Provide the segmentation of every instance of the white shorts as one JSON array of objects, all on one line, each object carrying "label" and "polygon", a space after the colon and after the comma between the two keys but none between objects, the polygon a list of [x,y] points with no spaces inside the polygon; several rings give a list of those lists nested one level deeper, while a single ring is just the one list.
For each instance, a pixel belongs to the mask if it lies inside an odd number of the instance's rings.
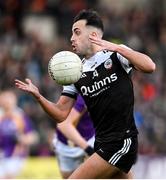
[{"label": "white shorts", "polygon": [[83,163],[85,158],[85,154],[83,154],[79,156],[75,157],[71,157],[65,156],[60,153],[56,153],[56,155],[59,167],[61,171],[66,172],[73,172],[77,167]]}]

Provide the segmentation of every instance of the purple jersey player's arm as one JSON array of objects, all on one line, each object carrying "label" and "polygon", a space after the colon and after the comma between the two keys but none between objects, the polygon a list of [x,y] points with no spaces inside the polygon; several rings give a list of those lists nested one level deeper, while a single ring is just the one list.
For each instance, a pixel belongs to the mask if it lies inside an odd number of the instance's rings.
[{"label": "purple jersey player's arm", "polygon": [[19,137],[19,141],[28,148],[30,146],[37,143],[39,139],[38,134],[34,128],[33,129],[32,121],[29,117],[29,116],[24,113],[19,107],[18,109],[20,113],[21,113],[24,124],[24,133]]},{"label": "purple jersey player's arm", "polygon": [[32,83],[30,79],[26,79],[25,82],[21,81],[17,79],[16,78],[15,83],[16,87],[22,90],[31,94],[38,102],[44,110],[47,113],[53,118],[55,119],[58,124],[66,119],[74,104],[75,100],[72,98],[65,96],[61,96],[57,103],[56,104],[52,102],[51,102],[41,95],[37,87]]},{"label": "purple jersey player's arm", "polygon": [[79,132],[76,128],[76,127],[80,120],[82,116],[86,111],[86,108],[82,110],[82,112],[77,111],[74,107],[73,107],[70,113],[67,118],[64,122],[58,124],[57,126],[67,139],[71,140],[73,143],[77,145],[83,149],[87,148],[88,144],[86,140],[81,136]]}]

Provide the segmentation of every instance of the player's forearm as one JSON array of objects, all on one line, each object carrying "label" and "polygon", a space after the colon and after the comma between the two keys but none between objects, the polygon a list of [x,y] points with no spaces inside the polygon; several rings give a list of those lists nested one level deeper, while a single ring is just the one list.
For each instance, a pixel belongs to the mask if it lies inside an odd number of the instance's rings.
[{"label": "player's forearm", "polygon": [[83,149],[85,149],[88,145],[88,143],[86,141],[80,134],[72,124],[68,123],[67,124],[64,120],[64,122],[60,123],[57,125],[58,127],[64,135],[66,137],[70,140],[75,144],[82,148]]},{"label": "player's forearm", "polygon": [[53,103],[49,101],[41,95],[39,95],[41,96],[37,98],[37,100],[45,112],[54,119],[55,119],[57,123],[59,123],[65,120],[69,112],[67,112],[54,103]]},{"label": "player's forearm", "polygon": [[116,51],[117,52],[128,59],[130,63],[134,65],[138,70],[142,70],[141,71],[150,73],[154,71],[156,67],[155,63],[154,63],[150,57],[142,53],[129,49],[126,48],[121,46],[117,46]]}]

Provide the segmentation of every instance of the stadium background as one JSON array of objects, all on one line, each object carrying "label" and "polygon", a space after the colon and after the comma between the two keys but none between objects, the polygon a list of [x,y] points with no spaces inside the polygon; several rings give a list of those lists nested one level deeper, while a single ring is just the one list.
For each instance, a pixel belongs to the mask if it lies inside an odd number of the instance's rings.
[{"label": "stadium background", "polygon": [[[22,178],[59,178],[60,176],[56,161],[54,161],[53,152],[51,145],[51,140],[55,129],[56,123],[49,117],[44,112],[31,96],[22,92],[14,87],[14,79],[17,78],[23,80],[27,77],[31,78],[38,87],[43,95],[52,101],[56,101],[60,94],[61,87],[51,80],[48,75],[47,66],[49,59],[57,52],[61,50],[71,50],[70,43],[71,27],[73,18],[80,9],[91,8],[98,10],[104,20],[105,30],[105,38],[116,43],[122,43],[151,56],[157,65],[157,71],[150,75],[146,75],[135,72],[133,75],[135,94],[135,115],[137,126],[140,132],[139,137],[139,161],[134,170],[137,178],[166,178],[166,172],[163,170],[166,169],[166,110],[166,57],[166,0],[86,0],[0,0],[0,90],[10,88],[17,94],[19,101],[19,106],[23,108],[33,121],[35,129],[39,136],[40,140],[37,144],[31,147],[30,158],[24,168],[19,177]],[[37,171],[41,166],[42,170]]]}]

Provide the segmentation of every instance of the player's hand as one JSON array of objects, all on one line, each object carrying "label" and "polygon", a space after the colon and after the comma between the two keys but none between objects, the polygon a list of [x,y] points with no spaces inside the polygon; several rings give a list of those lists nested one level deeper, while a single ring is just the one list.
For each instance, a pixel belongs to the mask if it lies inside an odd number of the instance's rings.
[{"label": "player's hand", "polygon": [[116,51],[116,50],[119,45],[116,44],[102,39],[95,37],[91,35],[90,34],[89,39],[90,41],[95,44],[99,46],[100,46],[101,50],[103,50]]},{"label": "player's hand", "polygon": [[31,80],[27,78],[26,80],[25,78],[25,82],[21,81],[17,79],[15,79],[15,85],[17,88],[32,94],[35,98],[40,98],[40,94],[38,88],[33,84]]},{"label": "player's hand", "polygon": [[94,152],[94,150],[91,146],[87,146],[84,150],[88,156],[91,156]]}]

